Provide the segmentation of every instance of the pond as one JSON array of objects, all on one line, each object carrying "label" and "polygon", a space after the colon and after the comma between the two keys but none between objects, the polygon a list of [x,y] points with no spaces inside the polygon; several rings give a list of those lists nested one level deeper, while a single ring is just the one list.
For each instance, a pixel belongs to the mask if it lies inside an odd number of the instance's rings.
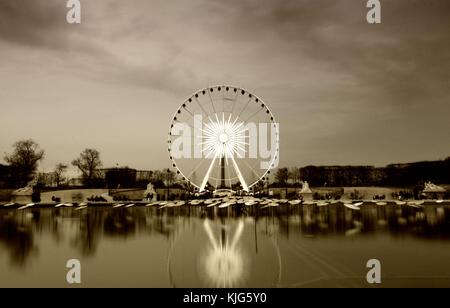
[{"label": "pond", "polygon": [[79,259],[81,264],[82,287],[305,287],[373,287],[366,280],[368,259],[376,259],[381,262],[382,282],[381,287],[450,287],[450,204],[426,205],[422,208],[394,205],[381,206],[371,203],[363,204],[360,211],[352,210],[339,203],[321,207],[314,205],[285,205],[271,208],[251,207],[208,208],[200,206],[187,206],[176,208],[137,207],[127,208],[91,207],[80,210],[70,208],[24,209],[0,209],[0,287],[74,287],[66,282],[66,264],[69,259]]}]

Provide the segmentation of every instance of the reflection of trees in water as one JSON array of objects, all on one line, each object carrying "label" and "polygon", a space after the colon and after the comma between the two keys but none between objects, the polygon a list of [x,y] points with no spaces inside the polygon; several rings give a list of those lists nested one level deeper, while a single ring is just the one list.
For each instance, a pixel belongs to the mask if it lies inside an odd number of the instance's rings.
[{"label": "reflection of trees in water", "polygon": [[96,208],[91,210],[81,213],[79,217],[78,229],[75,236],[72,241],[72,244],[79,249],[83,256],[91,256],[95,255],[100,239],[102,235],[102,229],[104,218],[104,210],[98,209],[100,208]]},{"label": "reflection of trees in water", "polygon": [[[64,213],[63,209],[58,209],[50,212],[46,211],[48,212],[46,214],[50,215],[50,217],[42,215],[44,216],[42,223],[38,222],[36,227],[41,230],[46,226],[47,224],[50,229],[51,234],[53,239],[58,243],[63,242],[64,238],[63,230],[62,229],[63,221],[64,217],[63,217],[62,213]],[[37,212],[41,212],[38,209]]]},{"label": "reflection of trees in water", "polygon": [[305,235],[323,236],[328,235],[369,235],[379,232],[387,232],[394,236],[401,235],[408,235],[421,237],[438,238],[450,238],[450,207],[444,207],[426,206],[420,209],[407,206],[397,206],[393,205],[383,206],[368,204],[361,206],[361,210],[357,211],[348,209],[341,204],[335,204],[328,206],[320,207],[309,205],[300,206],[292,210],[268,209],[266,214],[273,218],[276,217],[279,224],[279,228],[280,234],[287,237],[293,232],[298,231]]},{"label": "reflection of trees in water", "polygon": [[117,211],[112,211],[108,213],[104,219],[104,233],[109,236],[114,237],[114,236],[127,238],[126,237],[134,234],[136,230],[136,225],[140,222],[136,221],[141,217],[135,216],[132,212],[125,209],[121,209]]},{"label": "reflection of trees in water", "polygon": [[5,247],[9,253],[11,265],[21,267],[25,266],[27,260],[32,253],[38,251],[34,244],[34,239],[31,225],[22,219],[15,219],[15,217],[10,215],[0,215],[0,244]]},{"label": "reflection of trees in water", "polygon": [[341,203],[320,207],[309,205],[292,206],[284,205],[279,207],[262,209],[258,205],[245,210],[233,207],[223,209],[192,206],[162,209],[137,207],[128,209],[124,208],[117,209],[91,208],[79,212],[72,209],[31,209],[22,211],[12,210],[0,210],[0,245],[4,246],[9,253],[12,264],[20,266],[25,265],[30,256],[37,251],[34,236],[49,234],[58,244],[69,238],[71,244],[86,256],[94,255],[103,236],[110,238],[130,238],[136,236],[146,236],[161,235],[167,238],[190,227],[192,222],[189,218],[206,218],[213,220],[233,219],[248,215],[255,217],[261,227],[262,220],[266,226],[266,231],[275,230],[277,234],[288,237],[293,234],[318,236],[339,235],[369,235],[379,232],[387,232],[394,236],[405,235],[432,238],[450,238],[450,207],[446,205],[438,207],[426,205],[421,209],[405,206],[395,205],[379,206],[375,204],[366,204],[361,206],[361,211],[356,211],[345,208]]},{"label": "reflection of trees in water", "polygon": [[264,220],[259,224],[264,228],[274,230],[274,225],[281,236],[287,237],[296,233],[305,236],[351,236],[359,234],[365,236],[381,232],[389,233],[394,236],[403,235],[432,238],[450,238],[450,206],[437,207],[432,205],[421,208],[415,208],[407,206],[393,205],[381,206],[374,204],[366,204],[361,206],[361,210],[357,211],[346,208],[343,204],[333,204],[327,206],[319,207],[314,205],[284,206],[261,209],[254,208],[250,212],[257,220]]}]

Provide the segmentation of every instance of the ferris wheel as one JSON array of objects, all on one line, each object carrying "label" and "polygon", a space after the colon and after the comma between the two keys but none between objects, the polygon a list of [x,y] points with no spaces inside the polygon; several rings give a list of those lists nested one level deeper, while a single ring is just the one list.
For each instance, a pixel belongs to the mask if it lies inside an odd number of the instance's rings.
[{"label": "ferris wheel", "polygon": [[182,103],[173,116],[168,137],[168,149],[172,165],[180,175],[198,191],[202,192],[208,189],[233,191],[240,190],[250,192],[255,185],[266,179],[272,169],[276,168],[279,160],[279,126],[273,114],[266,104],[257,96],[239,87],[221,85],[206,88],[198,91],[191,95]]}]

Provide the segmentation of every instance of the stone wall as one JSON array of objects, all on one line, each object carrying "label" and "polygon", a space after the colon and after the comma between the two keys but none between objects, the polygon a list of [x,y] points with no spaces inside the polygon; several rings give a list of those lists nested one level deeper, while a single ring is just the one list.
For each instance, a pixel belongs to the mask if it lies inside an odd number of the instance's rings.
[{"label": "stone wall", "polygon": [[11,200],[11,195],[14,190],[12,189],[0,189],[0,202],[10,202]]}]

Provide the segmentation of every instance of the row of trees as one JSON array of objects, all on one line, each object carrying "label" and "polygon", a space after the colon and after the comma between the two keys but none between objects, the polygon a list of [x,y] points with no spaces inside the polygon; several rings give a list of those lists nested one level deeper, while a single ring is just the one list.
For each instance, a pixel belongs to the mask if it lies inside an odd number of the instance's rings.
[{"label": "row of trees", "polygon": [[293,186],[297,187],[301,185],[300,184],[302,179],[301,169],[296,167],[290,168],[285,167],[283,168],[278,169],[275,175],[276,184],[277,184],[284,187],[285,186]]},{"label": "row of trees", "polygon": [[301,172],[300,168],[295,168],[297,167],[289,168],[285,167],[283,168],[279,168],[276,173],[275,176],[275,183],[270,186],[275,187],[284,187],[286,190],[286,197],[288,194],[288,188],[289,186],[294,187],[298,187],[300,186],[301,178]]},{"label": "row of trees", "polygon": [[[38,165],[45,157],[45,152],[33,139],[17,141],[13,146],[14,149],[12,153],[4,155],[4,160],[8,163],[10,170],[8,178],[9,184],[14,187],[24,187],[35,178]],[[77,167],[81,171],[83,180],[89,187],[96,176],[96,171],[102,164],[100,157],[100,153],[94,149],[87,149],[82,152],[78,158],[72,161],[72,165]],[[52,173],[52,179],[59,187],[66,179],[64,175],[68,168],[68,164],[58,163]],[[38,177],[36,181],[40,181]]]},{"label": "row of trees", "polygon": [[[310,185],[318,187],[327,186],[331,187],[356,186],[385,186],[398,187],[419,185],[426,181],[431,181],[437,184],[450,183],[450,157],[445,160],[404,164],[394,164],[381,168],[370,166],[309,166],[301,168],[279,168],[275,175],[276,182],[271,186],[286,187],[300,187],[301,180],[308,181]],[[108,186],[112,188],[119,185],[125,181],[130,185],[141,184],[151,182],[157,187],[173,186],[176,181],[176,174],[169,169],[158,171],[152,171],[146,178],[140,179],[141,183],[136,179],[136,175],[129,172],[130,168],[115,168],[105,171],[101,169],[102,163],[99,151],[92,149],[85,149],[79,156],[70,163],[81,172],[84,187],[91,187]],[[30,139],[16,142],[13,146],[13,153],[4,155],[4,159],[8,164],[9,172],[5,170],[5,166],[0,166],[0,181],[7,182],[10,187],[24,187],[35,177],[38,165],[45,157],[45,151],[34,141]],[[59,186],[67,180],[65,174],[68,168],[68,164],[58,163],[51,175],[51,181]]]},{"label": "row of trees", "polygon": [[[4,159],[9,166],[9,172],[5,171],[3,173],[3,181],[8,182],[7,184],[12,187],[24,187],[35,178],[37,169],[39,164],[45,157],[45,152],[33,139],[17,141],[13,146],[14,151],[10,154],[5,154]],[[99,152],[93,149],[87,149],[82,152],[78,158],[72,161],[72,165],[77,167],[81,171],[83,178],[87,184],[91,183],[95,176],[96,169],[102,165]],[[65,173],[68,168],[68,164],[58,163],[51,175],[53,181],[58,187],[66,180]],[[40,181],[38,177],[36,181]]]},{"label": "row of trees", "polygon": [[371,166],[309,166],[301,168],[280,168],[275,175],[276,182],[272,186],[285,187],[295,187],[299,186],[300,180],[307,181],[311,186],[320,187],[347,187],[370,186],[403,187],[412,187],[418,185],[422,185],[425,181],[430,181],[437,184],[450,184],[450,156],[447,159],[438,161],[429,161],[404,164],[393,164],[379,168]]},{"label": "row of trees", "polygon": [[321,166],[323,167],[309,166],[301,169],[302,178],[306,180],[313,186],[330,186],[334,187],[349,186],[375,186],[398,187],[412,187],[418,185],[422,186],[424,182],[430,181],[436,184],[450,184],[450,157],[444,160],[419,162],[403,164],[392,164],[385,167],[378,168],[370,166]]},{"label": "row of trees", "polygon": [[[45,151],[34,141],[30,139],[16,142],[13,146],[13,152],[10,154],[5,154],[4,159],[8,164],[8,166],[0,166],[0,181],[6,182],[6,186],[14,188],[23,187],[33,180],[40,186],[48,186],[52,184],[59,187],[66,183],[68,179],[66,175],[69,165],[62,163],[58,163],[55,167],[53,172],[46,174],[37,174],[38,165],[45,158]],[[100,169],[103,165],[99,152],[95,149],[86,149],[70,163],[80,171],[82,182],[85,187],[101,187],[108,186],[112,188],[125,184],[125,186],[141,185],[147,185],[150,181],[157,187],[173,186],[176,181],[176,174],[170,169],[150,171],[145,178],[136,179],[136,170],[130,176],[129,168],[115,168],[104,170]]]}]

